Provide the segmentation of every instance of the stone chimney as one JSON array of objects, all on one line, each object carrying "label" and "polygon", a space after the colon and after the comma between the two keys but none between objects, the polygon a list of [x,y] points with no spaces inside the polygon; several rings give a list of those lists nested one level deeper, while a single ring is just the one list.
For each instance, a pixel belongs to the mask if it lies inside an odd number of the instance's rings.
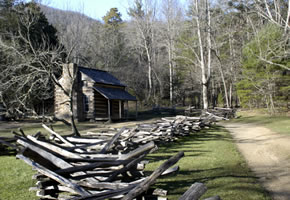
[{"label": "stone chimney", "polygon": [[[73,90],[73,105],[74,115],[76,119],[81,118],[82,118],[81,110],[77,109],[81,107],[82,107],[82,96],[80,92],[80,88],[81,86],[80,82],[80,78],[77,71],[78,67],[76,63],[71,63],[69,64],[64,64],[63,66],[63,70],[61,79],[59,81],[63,88],[68,92],[70,92],[73,81],[75,81],[75,84]],[[70,109],[69,96],[67,96],[61,88],[56,85],[55,90],[55,115],[57,118],[64,119],[68,120],[70,117]]]},{"label": "stone chimney", "polygon": [[75,78],[78,79],[74,76],[76,76],[77,70],[77,64],[73,63],[68,63],[70,64],[63,64],[63,68],[61,80],[60,81],[63,87],[68,91],[70,90],[73,79]]}]

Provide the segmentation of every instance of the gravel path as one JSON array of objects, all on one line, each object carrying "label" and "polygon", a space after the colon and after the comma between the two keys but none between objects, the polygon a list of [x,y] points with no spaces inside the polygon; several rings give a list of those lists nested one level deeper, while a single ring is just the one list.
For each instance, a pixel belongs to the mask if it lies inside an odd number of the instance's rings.
[{"label": "gravel path", "polygon": [[274,200],[290,200],[290,137],[286,135],[281,135],[273,132],[266,128],[253,125],[254,124],[233,124],[223,123],[222,125],[231,132],[232,136],[233,136],[240,151],[244,156],[248,163],[250,167],[256,175],[261,181],[265,188],[269,191],[271,195]]}]

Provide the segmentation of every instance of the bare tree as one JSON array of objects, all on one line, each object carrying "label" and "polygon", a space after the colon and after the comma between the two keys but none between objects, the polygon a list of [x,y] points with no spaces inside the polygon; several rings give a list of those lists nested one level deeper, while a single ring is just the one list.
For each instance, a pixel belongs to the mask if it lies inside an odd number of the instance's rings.
[{"label": "bare tree", "polygon": [[211,75],[211,56],[212,58],[211,51],[212,46],[211,39],[211,21],[210,4],[209,0],[197,1],[199,0],[193,0],[191,8],[191,16],[195,22],[196,26],[194,32],[196,33],[198,42],[196,47],[191,48],[192,51],[197,61],[197,65],[200,66],[201,74],[202,89],[203,107],[204,109],[208,109],[209,105],[208,98],[208,91],[209,83]]},{"label": "bare tree", "polygon": [[[279,63],[272,61],[275,60],[281,60],[289,58],[290,53],[288,44],[289,42],[289,34],[290,26],[289,22],[290,14],[290,1],[280,0],[271,1],[261,0],[255,0],[254,3],[256,13],[264,19],[273,24],[284,29],[284,33],[283,37],[284,39],[280,41],[273,47],[268,47],[268,54],[265,55],[259,54],[257,56],[260,60],[267,64],[274,65],[287,70],[290,70],[289,66]],[[253,32],[256,36],[258,32],[257,28],[254,24],[250,16],[248,18],[252,25]],[[275,49],[280,49],[279,55],[276,53]]]},{"label": "bare tree", "polygon": [[[72,84],[67,88],[63,86],[59,80],[60,72],[63,64],[69,62],[70,54],[73,48],[69,52],[61,45],[53,45],[51,44],[48,36],[42,32],[36,36],[40,39],[35,41],[33,36],[34,26],[41,16],[41,13],[36,13],[29,7],[23,10],[17,10],[21,16],[18,21],[18,27],[17,32],[7,32],[0,37],[0,48],[5,54],[5,59],[6,59],[4,71],[2,71],[2,75],[7,75],[10,79],[1,76],[1,81],[3,82],[1,90],[5,87],[6,91],[15,92],[15,97],[13,100],[18,102],[21,105],[17,111],[22,112],[28,110],[37,115],[32,109],[26,106],[27,99],[31,97],[32,90],[35,88],[45,88],[48,82],[52,82],[60,88],[68,98],[68,102],[70,105],[71,110],[70,123],[62,119],[59,119],[72,126],[72,131],[75,135],[79,135],[79,133],[74,122],[73,103],[73,89],[76,76],[75,74],[70,75]],[[18,82],[22,82],[23,88],[26,87],[25,94],[21,87],[16,89],[16,91],[11,90],[11,86],[16,85],[21,86]],[[37,93],[33,95],[38,95]]]},{"label": "bare tree", "polygon": [[156,18],[156,4],[154,0],[145,0],[143,5],[143,0],[135,0],[134,5],[130,8],[129,9],[129,14],[132,18],[132,22],[134,23],[136,30],[135,28],[136,45],[138,45],[139,46],[141,51],[145,51],[147,67],[148,87],[148,93],[147,100],[149,100],[152,94],[153,84],[153,78],[152,70],[153,66],[154,48],[154,40],[156,35],[156,31],[154,25]]},{"label": "bare tree", "polygon": [[284,28],[285,34],[288,30],[289,32],[290,24],[289,26],[290,10],[290,1],[288,0],[275,0],[271,1],[263,0],[254,0],[254,5],[257,12],[260,16],[277,25],[283,28]]},{"label": "bare tree", "polygon": [[178,0],[163,0],[161,5],[162,9],[162,15],[164,19],[165,25],[166,27],[164,33],[165,47],[166,45],[168,55],[169,75],[170,81],[169,79],[170,100],[170,104],[172,107],[173,103],[174,97],[173,87],[174,69],[176,64],[175,61],[176,57],[175,52],[177,38],[179,37],[180,32],[182,29],[182,23],[183,23],[181,6],[180,5]]}]

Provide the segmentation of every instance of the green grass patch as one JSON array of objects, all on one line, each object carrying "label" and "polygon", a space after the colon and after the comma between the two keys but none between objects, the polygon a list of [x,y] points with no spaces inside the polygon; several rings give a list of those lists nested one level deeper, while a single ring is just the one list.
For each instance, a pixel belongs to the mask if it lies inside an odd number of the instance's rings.
[{"label": "green grass patch", "polygon": [[33,200],[40,199],[36,197],[35,192],[30,192],[28,191],[29,187],[35,187],[35,183],[33,179],[32,181],[32,175],[36,172],[32,171],[31,167],[26,164],[22,161],[15,158],[15,156],[0,156],[0,200]]},{"label": "green grass patch", "polygon": [[272,116],[255,113],[254,114],[250,112],[243,111],[238,113],[239,114],[237,115],[241,117],[237,119],[230,120],[230,122],[254,124],[260,126],[262,126],[268,128],[273,131],[277,133],[284,134],[290,134],[290,117],[288,116]]},{"label": "green grass patch", "polygon": [[214,128],[196,133],[190,136],[179,139],[177,142],[168,144],[161,145],[157,152],[148,156],[150,161],[145,170],[150,173],[166,160],[180,151],[185,151],[185,156],[178,163],[180,170],[177,175],[171,175],[171,176],[158,179],[156,187],[168,190],[169,192],[169,199],[174,200],[179,198],[193,183],[198,182],[205,183],[208,188],[208,190],[202,198],[218,195],[224,200],[240,200],[248,199],[246,200],[270,200],[270,198],[248,167],[245,161],[236,148],[231,137],[227,131],[221,127],[217,126]]}]

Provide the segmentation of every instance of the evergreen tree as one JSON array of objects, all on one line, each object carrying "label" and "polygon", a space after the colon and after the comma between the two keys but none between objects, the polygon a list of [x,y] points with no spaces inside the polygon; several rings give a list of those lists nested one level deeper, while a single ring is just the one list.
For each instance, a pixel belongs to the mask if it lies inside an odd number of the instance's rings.
[{"label": "evergreen tree", "polygon": [[122,22],[121,13],[117,11],[119,10],[116,8],[111,8],[103,18],[103,20],[105,24],[106,27],[112,27],[116,28],[122,24]]},{"label": "evergreen tree", "polygon": [[118,67],[119,68],[123,66],[126,60],[126,54],[124,50],[124,42],[125,44],[124,36],[121,31],[121,30],[123,26],[123,22],[121,17],[121,13],[119,12],[117,8],[111,8],[103,18],[104,22],[103,31],[101,36],[100,36],[102,48],[102,55],[100,55],[101,61],[102,62],[99,62],[100,67],[104,68],[105,70],[116,71]]},{"label": "evergreen tree", "polygon": [[262,28],[254,38],[244,47],[243,52],[242,74],[244,79],[237,83],[238,91],[241,101],[242,106],[247,107],[267,107],[270,113],[274,113],[279,105],[277,101],[282,99],[287,100],[289,95],[289,74],[283,75],[284,69],[278,66],[281,65],[289,66],[290,64],[289,58],[287,59],[280,59],[285,58],[284,54],[284,50],[289,48],[289,44],[284,40],[283,31],[280,27],[272,24],[268,24]]}]

